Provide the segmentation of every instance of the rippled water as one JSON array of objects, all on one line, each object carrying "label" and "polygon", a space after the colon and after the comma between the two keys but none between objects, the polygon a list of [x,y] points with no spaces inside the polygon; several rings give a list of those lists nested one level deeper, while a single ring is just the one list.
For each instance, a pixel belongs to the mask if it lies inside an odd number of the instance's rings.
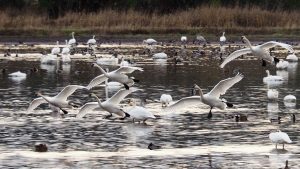
[{"label": "rippled water", "polygon": [[[11,79],[5,74],[0,75],[0,132],[1,168],[17,168],[21,167],[38,168],[168,168],[261,168],[281,168],[285,166],[285,160],[289,160],[289,165],[294,168],[300,167],[299,148],[298,140],[300,136],[298,120],[294,125],[290,119],[290,113],[295,113],[298,118],[298,108],[286,108],[283,103],[283,97],[288,94],[292,94],[300,98],[298,85],[300,80],[297,64],[291,65],[287,71],[281,71],[276,73],[283,75],[286,80],[284,83],[270,86],[279,90],[279,100],[275,102],[268,102],[266,95],[267,87],[261,80],[267,74],[259,61],[251,60],[245,60],[235,61],[229,64],[222,71],[218,66],[220,61],[201,59],[190,65],[175,65],[157,62],[137,62],[137,65],[144,68],[144,72],[134,72],[134,76],[141,81],[137,86],[145,91],[134,93],[128,97],[153,100],[145,106],[156,115],[160,115],[159,119],[147,122],[148,125],[136,124],[126,121],[103,119],[104,113],[96,112],[89,114],[84,119],[76,119],[75,116],[78,110],[72,110],[67,116],[61,117],[53,116],[48,106],[42,106],[33,112],[27,114],[26,110],[32,99],[36,98],[36,92],[40,91],[46,95],[55,95],[65,86],[69,84],[87,85],[99,72],[91,68],[91,62],[74,61],[69,65],[59,65],[63,72],[57,73],[57,67],[50,65],[42,65],[38,62],[32,62],[20,61],[16,62],[4,61],[0,63],[0,68],[6,68],[8,73],[20,70],[28,74],[26,79]],[[163,111],[160,104],[154,102],[164,93],[170,93],[175,101],[191,94],[191,88],[195,82],[207,92],[222,79],[233,76],[233,72],[238,70],[244,74],[245,78],[228,91],[224,98],[235,104],[235,107],[224,111],[213,109],[213,118],[210,122],[206,118],[209,110],[208,106],[188,107],[179,112],[167,113]],[[286,146],[286,151],[274,150],[275,146],[269,141],[268,134],[276,128],[288,133],[293,143]],[[78,90],[69,98],[83,104],[94,100],[88,96],[89,92]],[[33,151],[36,142],[46,143],[49,149],[48,153],[38,153]],[[248,116],[248,122],[242,122],[236,123],[231,117],[236,114],[243,114]],[[106,94],[104,88],[100,87],[92,91],[104,99]],[[270,123],[269,118],[283,116],[282,124]],[[163,147],[158,150],[149,150],[147,147],[150,142]],[[42,68],[39,72],[32,73],[28,70],[34,67]],[[268,66],[272,74],[276,74],[274,67]],[[116,91],[109,91],[110,96]],[[111,71],[115,67],[109,67]]]}]

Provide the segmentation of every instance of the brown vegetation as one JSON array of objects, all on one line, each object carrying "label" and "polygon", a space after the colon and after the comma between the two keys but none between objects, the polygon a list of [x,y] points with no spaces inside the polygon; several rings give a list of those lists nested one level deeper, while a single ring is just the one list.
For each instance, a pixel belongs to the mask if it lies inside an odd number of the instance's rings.
[{"label": "brown vegetation", "polygon": [[236,8],[203,6],[183,11],[179,11],[169,14],[163,14],[153,13],[149,14],[132,10],[125,11],[105,10],[94,13],[68,13],[57,19],[49,19],[43,14],[39,15],[26,12],[23,14],[17,14],[4,11],[0,11],[0,28],[1,34],[16,34],[32,33],[50,35],[58,35],[73,31],[84,33],[92,32],[102,34],[177,34],[184,33],[193,34],[202,33],[211,34],[225,30],[230,33],[235,34],[276,34],[299,34],[300,26],[300,11],[294,11],[290,12],[286,11],[270,11],[261,9],[257,7],[247,8],[234,7]]}]

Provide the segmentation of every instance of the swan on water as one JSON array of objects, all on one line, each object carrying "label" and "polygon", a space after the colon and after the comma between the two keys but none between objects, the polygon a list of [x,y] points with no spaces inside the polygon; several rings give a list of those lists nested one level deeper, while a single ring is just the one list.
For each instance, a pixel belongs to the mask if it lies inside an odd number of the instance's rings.
[{"label": "swan on water", "polygon": [[209,120],[212,116],[211,110],[215,107],[219,109],[223,110],[227,107],[233,107],[233,104],[227,102],[218,98],[222,95],[225,94],[228,89],[238,82],[243,79],[244,76],[242,74],[238,73],[235,77],[228,78],[220,81],[209,93],[205,94],[204,95],[201,89],[198,85],[194,85],[194,89],[198,89],[199,91],[199,95],[201,96],[194,96],[183,98],[180,100],[169,106],[164,110],[169,111],[176,111],[180,109],[185,107],[190,106],[201,103],[201,102],[205,104],[210,106],[210,110],[208,116]]},{"label": "swan on water", "polygon": [[266,62],[273,63],[277,64],[279,61],[280,60],[275,57],[272,57],[269,52],[268,50],[273,47],[278,46],[280,46],[290,51],[290,52],[294,52],[293,48],[290,45],[283,43],[272,41],[267,42],[261,45],[253,46],[251,44],[249,40],[244,36],[242,36],[242,41],[247,44],[247,48],[241,49],[234,52],[229,55],[223,62],[220,66],[222,68],[224,68],[225,65],[231,61],[239,57],[240,56],[251,53],[255,56],[262,60],[262,65],[265,66],[266,66]]},{"label": "swan on water", "polygon": [[155,59],[167,59],[167,54],[163,52],[159,53],[154,54],[152,58]]},{"label": "swan on water", "polygon": [[53,55],[58,55],[60,53],[59,42],[58,40],[56,43],[56,47],[52,48],[51,53]]},{"label": "swan on water", "polygon": [[9,74],[10,77],[22,77],[26,78],[27,75],[25,75],[27,74],[19,71],[16,72],[12,73]]},{"label": "swan on water", "polygon": [[128,77],[126,74],[134,72],[136,70],[143,71],[143,69],[139,67],[121,67],[118,69],[110,72],[106,72],[98,65],[94,63],[93,62],[92,67],[96,67],[100,70],[102,74],[96,77],[89,83],[87,87],[89,90],[94,87],[104,82],[106,81],[104,80],[110,79],[111,81],[115,81],[121,83],[127,89],[129,89],[129,86],[132,86],[135,82],[139,82],[139,80],[138,80],[133,77]]},{"label": "swan on water", "polygon": [[130,119],[131,117],[134,123],[136,121],[138,122],[143,121],[144,124],[147,121],[145,120],[152,119],[156,119],[156,117],[149,111],[145,108],[141,106],[137,106],[135,101],[134,101],[131,99],[130,101],[134,102],[130,104],[134,105],[133,106],[133,108],[131,108],[126,112],[130,115]]},{"label": "swan on water", "polygon": [[182,43],[186,43],[187,41],[187,37],[185,36],[181,36],[181,41]]},{"label": "swan on water", "polygon": [[69,45],[71,46],[75,46],[76,44],[76,40],[74,36],[75,32],[72,32],[72,37],[68,42]]},{"label": "swan on water", "polygon": [[96,41],[95,36],[94,34],[91,40],[90,38],[87,42],[87,43],[89,46],[96,45]]},{"label": "swan on water", "polygon": [[225,44],[226,40],[225,33],[224,31],[223,34],[220,38],[220,42],[222,45]]},{"label": "swan on water", "polygon": [[64,48],[63,48],[61,53],[64,55],[70,54],[70,49],[68,43],[68,42],[66,39],[65,42],[66,43]]},{"label": "swan on water", "polygon": [[277,69],[285,69],[289,66],[289,62],[287,61],[282,60],[284,59],[280,59],[276,66]]},{"label": "swan on water", "polygon": [[121,89],[110,98],[103,102],[90,102],[81,107],[79,113],[75,116],[78,118],[84,117],[86,114],[94,110],[104,110],[110,113],[109,117],[114,113],[122,117],[126,117],[126,113],[118,107],[118,104],[128,95],[133,92],[138,91],[141,89],[133,88],[128,89],[130,90]]},{"label": "swan on water", "polygon": [[289,54],[286,58],[286,60],[288,60],[290,62],[298,62],[298,57],[294,54],[296,53],[291,53],[293,54]]},{"label": "swan on water", "polygon": [[153,45],[157,43],[157,41],[151,38],[149,38],[143,41],[143,43],[146,43],[148,45]]},{"label": "swan on water", "polygon": [[165,107],[169,105],[169,104],[172,100],[172,96],[168,94],[162,94],[160,98],[160,101],[162,105],[162,107]]},{"label": "swan on water", "polygon": [[266,70],[267,76],[263,78],[263,82],[266,83],[270,82],[283,81],[284,80],[283,77],[274,75],[270,75],[270,74],[269,70]]},{"label": "swan on water", "polygon": [[42,95],[43,94],[38,93],[39,98],[34,99],[30,104],[27,110],[27,112],[33,111],[33,110],[41,104],[46,103],[48,103],[53,106],[58,108],[64,112],[64,114],[68,114],[68,112],[63,108],[73,108],[74,104],[72,101],[67,100],[68,97],[72,94],[78,89],[86,89],[86,87],[78,85],[68,85],[59,93],[55,96],[51,97]]},{"label": "swan on water", "polygon": [[267,93],[267,95],[268,99],[273,100],[277,100],[278,98],[279,92],[275,89],[269,89]]},{"label": "swan on water", "polygon": [[283,150],[284,148],[284,144],[288,143],[292,143],[292,142],[288,135],[284,132],[282,132],[279,130],[280,131],[270,133],[269,136],[269,137],[273,144],[274,142],[276,145],[276,150],[277,148],[277,144],[283,144]]},{"label": "swan on water", "polygon": [[284,101],[287,102],[296,102],[296,97],[293,95],[288,95],[284,97]]}]

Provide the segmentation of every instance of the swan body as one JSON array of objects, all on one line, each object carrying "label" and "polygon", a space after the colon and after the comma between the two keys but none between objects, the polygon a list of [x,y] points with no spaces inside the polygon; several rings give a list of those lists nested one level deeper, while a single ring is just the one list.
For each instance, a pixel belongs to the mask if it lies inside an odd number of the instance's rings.
[{"label": "swan body", "polygon": [[127,112],[133,120],[133,122],[136,121],[140,122],[141,121],[145,122],[147,119],[156,119],[156,117],[149,111],[145,108],[140,106],[135,106],[132,108]]},{"label": "swan body", "polygon": [[268,99],[273,100],[277,100],[278,98],[279,92],[275,89],[269,89],[267,93],[267,95]]},{"label": "swan body", "polygon": [[63,48],[61,53],[64,55],[66,55],[70,53],[70,49],[68,43],[68,42],[66,39],[65,42],[66,44],[64,48]]},{"label": "swan body", "polygon": [[118,65],[119,59],[114,57],[111,57],[107,58],[98,58],[96,62],[97,64],[102,65]]},{"label": "swan body", "polygon": [[62,108],[73,108],[72,106],[72,102],[67,100],[68,97],[72,94],[78,89],[86,89],[86,87],[77,85],[68,85],[59,93],[55,96],[51,97],[42,95],[43,94],[38,94],[40,97],[33,100],[30,104],[27,110],[27,112],[33,111],[33,110],[41,104],[46,103],[48,103],[53,106],[58,108],[64,112],[65,114],[69,113]]},{"label": "swan body", "polygon": [[100,75],[96,77],[89,83],[87,87],[89,90],[94,87],[104,82],[108,79],[112,80],[110,81],[115,81],[120,83],[124,85],[126,88],[130,88],[127,86],[130,86],[134,84],[134,82],[138,82],[139,81],[131,77],[130,78],[125,74],[134,72],[136,70],[143,71],[143,69],[139,67],[121,67],[118,69],[110,72],[106,72],[98,65],[94,63],[93,66],[93,67],[97,67],[103,74]]},{"label": "swan body", "polygon": [[53,48],[52,47],[51,54],[54,55],[58,55],[60,53],[59,42],[60,41],[55,42],[57,43],[57,46]]},{"label": "swan body", "polygon": [[279,69],[285,69],[289,66],[289,62],[287,61],[282,60],[284,59],[280,59],[278,63],[276,64],[276,68]]},{"label": "swan body", "polygon": [[162,107],[166,106],[170,105],[169,104],[172,100],[172,99],[171,95],[167,94],[162,94],[160,98],[160,101],[162,105]]},{"label": "swan body", "polygon": [[157,43],[157,41],[151,38],[147,39],[142,42],[145,43],[148,45],[152,45]]},{"label": "swan body", "polygon": [[290,51],[290,52],[294,52],[293,48],[290,45],[278,42],[272,41],[267,42],[261,45],[253,46],[252,46],[249,40],[244,36],[242,36],[242,41],[246,43],[247,47],[248,48],[241,49],[234,52],[229,55],[223,62],[220,66],[222,68],[224,68],[225,65],[231,61],[239,57],[240,56],[251,53],[258,58],[263,60],[263,66],[265,66],[265,62],[267,62],[271,63],[275,62],[275,65],[279,60],[276,58],[271,56],[267,49],[269,49],[275,46],[280,46]]},{"label": "swan body", "polygon": [[223,32],[223,34],[220,38],[220,42],[224,44],[226,41],[225,32]]},{"label": "swan body", "polygon": [[71,59],[69,55],[62,55],[62,60],[63,64],[67,64],[71,62]]},{"label": "swan body", "polygon": [[118,104],[128,95],[133,92],[140,90],[141,89],[133,88],[128,89],[130,90],[121,89],[110,98],[103,102],[90,102],[81,107],[79,113],[75,116],[78,118],[84,117],[85,115],[91,111],[96,110],[104,110],[108,112],[112,115],[112,113],[123,117],[126,116],[125,112],[118,107]]},{"label": "swan body", "polygon": [[279,76],[271,75],[270,74],[269,70],[266,70],[267,76],[263,78],[263,82],[266,83],[270,82],[283,81],[284,80],[283,77]]},{"label": "swan body", "polygon": [[26,76],[26,73],[23,73],[19,71],[12,73],[9,74],[10,77],[19,77],[26,78],[27,74]]},{"label": "swan body", "polygon": [[284,102],[296,102],[296,97],[293,95],[288,95],[284,97]]},{"label": "swan body", "polygon": [[76,40],[74,36],[74,34],[76,33],[72,32],[72,38],[68,41],[68,45],[74,46],[75,44],[76,46]]},{"label": "swan body", "polygon": [[182,36],[181,38],[181,42],[186,42],[187,41],[187,37],[186,36]]},{"label": "swan body", "polygon": [[288,135],[284,132],[279,131],[277,132],[273,132],[269,134],[269,136],[270,140],[274,143],[276,143],[276,150],[277,148],[277,144],[283,144],[283,150],[284,148],[284,144],[288,143],[292,143],[292,142]]},{"label": "swan body", "polygon": [[87,42],[87,43],[89,46],[97,44],[96,43],[95,35],[94,34],[91,40],[90,38]]},{"label": "swan body", "polygon": [[163,52],[159,53],[157,53],[153,55],[153,59],[167,59],[167,54]]},{"label": "swan body", "polygon": [[228,107],[232,107],[233,105],[220,99],[219,97],[224,94],[225,94],[228,89],[238,82],[243,79],[243,75],[238,73],[235,77],[228,78],[221,81],[208,93],[204,94],[199,86],[195,85],[194,88],[199,90],[199,92],[200,96],[193,96],[184,98],[167,107],[165,110],[169,111],[173,111],[178,110],[184,107],[193,105],[201,103],[201,102],[205,104],[210,106],[210,111],[207,118],[211,118],[212,116],[211,112],[212,108],[216,107],[217,108],[223,110],[228,106]]},{"label": "swan body", "polygon": [[56,64],[57,60],[57,55],[49,54],[45,55],[43,55],[40,60],[42,64]]},{"label": "swan body", "polygon": [[290,62],[298,62],[298,58],[295,54],[294,52],[293,54],[289,54],[286,58],[286,60],[288,60]]}]

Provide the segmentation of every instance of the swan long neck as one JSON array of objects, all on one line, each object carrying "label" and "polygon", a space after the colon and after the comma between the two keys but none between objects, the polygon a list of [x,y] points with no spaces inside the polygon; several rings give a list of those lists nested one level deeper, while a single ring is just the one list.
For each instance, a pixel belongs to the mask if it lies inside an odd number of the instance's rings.
[{"label": "swan long neck", "polygon": [[199,94],[201,98],[202,100],[203,98],[203,93],[201,88],[199,87],[197,87]]},{"label": "swan long neck", "polygon": [[93,35],[93,39],[95,39],[95,35]]},{"label": "swan long neck", "polygon": [[68,40],[65,40],[66,45],[68,45]]},{"label": "swan long neck", "polygon": [[225,32],[223,32],[223,37],[225,34]]},{"label": "swan long neck", "polygon": [[72,32],[72,37],[74,40],[74,32]]},{"label": "swan long neck", "polygon": [[107,72],[100,67],[100,66],[96,64],[95,66],[102,72],[100,73],[102,73],[106,76],[107,76]]},{"label": "swan long neck", "polygon": [[36,94],[41,97],[49,103],[50,103],[49,99],[45,96],[40,93]]},{"label": "swan long neck", "polygon": [[59,46],[59,41],[56,42],[57,46]]},{"label": "swan long neck", "polygon": [[244,40],[246,44],[249,48],[252,48],[252,46],[250,42],[247,38],[244,38]]},{"label": "swan long neck", "polygon": [[267,76],[270,76],[270,74],[269,70],[266,70]]},{"label": "swan long neck", "polygon": [[99,107],[102,107],[102,104],[99,98],[95,95],[92,96],[95,97],[99,105]]}]

